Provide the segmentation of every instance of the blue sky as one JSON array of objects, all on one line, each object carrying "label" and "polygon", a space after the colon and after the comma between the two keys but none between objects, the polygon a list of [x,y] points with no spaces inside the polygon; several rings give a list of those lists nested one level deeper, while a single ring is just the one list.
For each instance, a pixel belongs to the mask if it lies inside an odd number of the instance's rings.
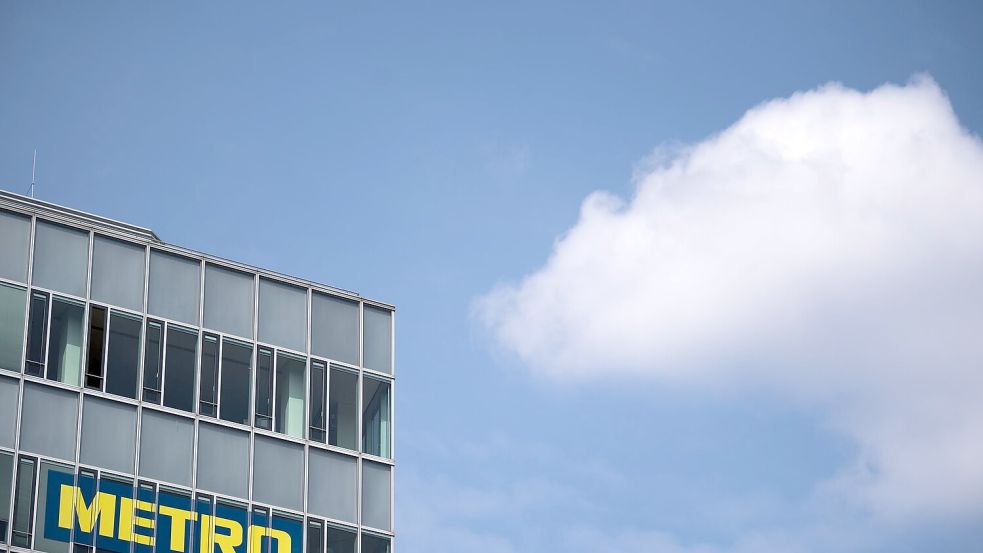
[{"label": "blue sky", "polygon": [[[649,370],[663,358],[607,356],[618,340],[583,351],[575,340],[545,341],[576,357],[576,374],[543,358],[544,346],[501,332],[504,323],[534,341],[538,317],[498,306],[491,323],[476,314],[495,286],[521,291],[524,278],[542,273],[567,231],[584,227],[581,205],[596,190],[630,202],[652,168],[652,150],[676,152],[731,128],[752,107],[833,81],[863,92],[927,73],[941,91],[929,107],[948,102],[964,129],[983,133],[982,10],[975,2],[671,3],[613,1],[592,3],[262,3],[165,4],[10,2],[0,3],[0,187],[24,193],[30,184],[32,150],[38,148],[38,198],[153,228],[168,242],[350,289],[397,305],[397,551],[642,551],[692,553],[736,551],[979,551],[983,546],[980,503],[898,518],[828,490],[872,442],[835,407],[849,391],[813,397],[776,385],[697,384]],[[795,371],[841,364],[834,353],[821,359],[756,350],[744,358],[716,359],[713,366],[760,363]],[[557,286],[558,306],[576,301]],[[961,486],[979,492],[978,480]],[[702,364],[690,356],[680,366]]]}]

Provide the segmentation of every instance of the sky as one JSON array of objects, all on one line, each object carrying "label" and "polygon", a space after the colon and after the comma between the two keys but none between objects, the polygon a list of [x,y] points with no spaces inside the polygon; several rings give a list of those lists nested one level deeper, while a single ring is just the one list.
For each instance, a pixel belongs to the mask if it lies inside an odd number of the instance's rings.
[{"label": "sky", "polygon": [[611,2],[232,3],[0,2],[0,188],[27,193],[34,148],[38,151],[37,198],[151,228],[167,242],[347,289],[396,305],[396,545],[397,553],[562,551],[575,553],[972,552],[983,550],[983,340],[983,72],[983,7],[977,2]]}]

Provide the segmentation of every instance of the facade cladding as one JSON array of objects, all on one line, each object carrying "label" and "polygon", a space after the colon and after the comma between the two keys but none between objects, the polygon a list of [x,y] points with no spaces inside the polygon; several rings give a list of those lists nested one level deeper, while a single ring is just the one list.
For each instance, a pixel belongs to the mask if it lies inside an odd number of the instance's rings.
[{"label": "facade cladding", "polygon": [[270,273],[165,244],[150,231],[0,191],[0,549],[54,553],[112,552],[117,553],[390,553],[393,533],[393,307],[344,291]]}]

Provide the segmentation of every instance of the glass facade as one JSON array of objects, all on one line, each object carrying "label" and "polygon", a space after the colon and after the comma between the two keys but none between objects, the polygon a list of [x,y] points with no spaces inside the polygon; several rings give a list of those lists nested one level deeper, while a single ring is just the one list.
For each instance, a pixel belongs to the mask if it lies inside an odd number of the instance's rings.
[{"label": "glass facade", "polygon": [[140,552],[277,553],[388,552],[392,550],[393,406],[393,308],[349,293],[224,261],[163,243],[148,231],[54,207],[0,191],[0,545],[0,549],[62,553]]}]

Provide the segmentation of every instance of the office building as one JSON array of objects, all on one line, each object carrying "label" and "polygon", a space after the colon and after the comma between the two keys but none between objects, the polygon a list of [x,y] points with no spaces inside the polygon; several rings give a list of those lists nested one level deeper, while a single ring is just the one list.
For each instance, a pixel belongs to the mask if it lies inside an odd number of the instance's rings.
[{"label": "office building", "polygon": [[148,230],[0,190],[0,549],[54,553],[389,553],[392,548],[394,342],[393,307],[347,291],[286,276],[167,244]]}]

